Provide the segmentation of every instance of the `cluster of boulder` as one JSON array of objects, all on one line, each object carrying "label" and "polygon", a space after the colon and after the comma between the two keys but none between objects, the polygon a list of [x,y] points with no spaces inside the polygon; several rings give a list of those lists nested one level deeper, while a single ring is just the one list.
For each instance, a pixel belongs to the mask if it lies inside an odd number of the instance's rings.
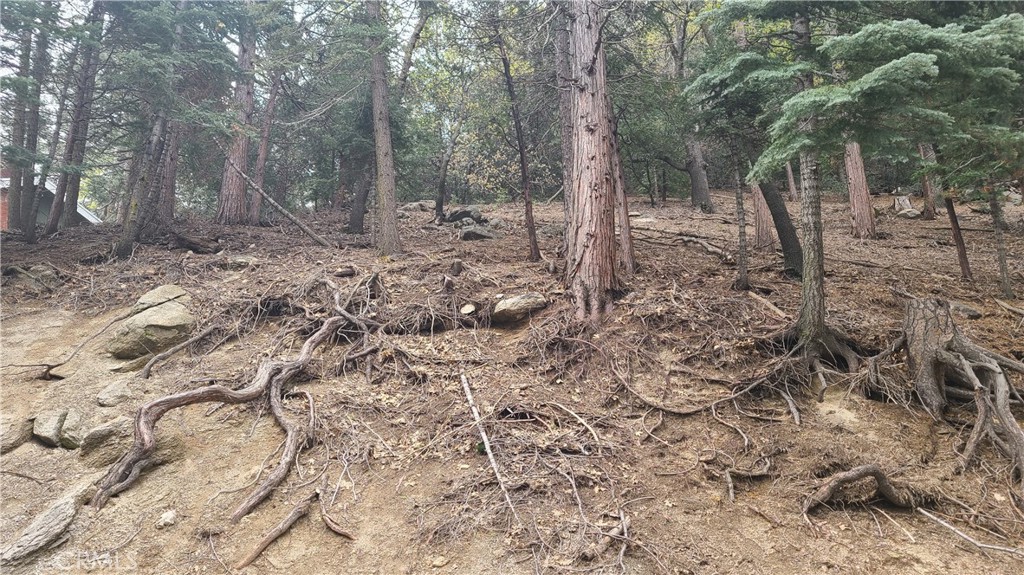
[{"label": "cluster of boulder", "polygon": [[[466,241],[496,239],[502,237],[499,229],[502,225],[501,220],[487,218],[482,212],[479,206],[472,205],[453,209],[443,217],[443,224],[452,224],[455,229],[459,230],[459,239]],[[409,218],[411,212],[427,212],[434,213],[436,202],[430,199],[405,204],[399,208],[399,218]]]},{"label": "cluster of boulder", "polygon": [[[46,446],[81,450],[81,455],[97,466],[111,464],[130,440],[134,431],[131,418],[122,416],[97,426],[90,427],[87,414],[78,405],[52,405],[33,415],[8,409],[0,417],[0,453],[7,453],[33,438]],[[106,349],[115,359],[135,360],[129,364],[130,370],[139,369],[151,356],[187,340],[196,320],[188,308],[190,297],[180,286],[164,285],[146,293],[134,305],[107,342]],[[99,407],[114,407],[130,399],[133,395],[127,375],[111,375],[113,380],[94,397]]]}]

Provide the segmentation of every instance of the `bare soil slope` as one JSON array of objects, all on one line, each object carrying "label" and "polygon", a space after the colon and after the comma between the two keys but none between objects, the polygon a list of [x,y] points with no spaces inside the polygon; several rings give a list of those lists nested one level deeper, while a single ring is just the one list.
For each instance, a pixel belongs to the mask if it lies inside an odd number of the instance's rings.
[{"label": "bare soil slope", "polygon": [[[263,357],[291,359],[330,304],[321,277],[347,288],[377,272],[388,293],[373,316],[383,325],[404,326],[359,342],[339,338],[321,348],[284,403],[294,417],[305,418],[312,398],[316,441],[304,448],[282,487],[238,524],[227,518],[275,463],[284,437],[265,405],[197,405],[171,411],[157,425],[157,465],[99,511],[84,506],[59,544],[4,573],[137,572],[146,573],[600,573],[1021,573],[1024,556],[977,547],[927,516],[877,500],[866,480],[803,519],[800,504],[826,476],[871,462],[918,495],[922,507],[980,543],[1024,548],[1024,516],[1012,505],[1007,463],[990,445],[983,446],[980,464],[958,473],[959,453],[971,429],[973,405],[955,406],[948,422],[936,423],[922,410],[855,393],[856,375],[834,374],[821,402],[797,380],[789,387],[801,421],[778,392],[757,388],[708,409],[708,403],[734,395],[767,371],[775,359],[759,342],[788,325],[798,307],[799,285],[782,277],[773,251],[752,254],[754,294],[731,291],[735,268],[678,235],[695,235],[734,253],[735,224],[731,215],[702,215],[676,203],[653,209],[638,201],[633,206],[640,268],[604,329],[591,338],[572,325],[556,267],[561,206],[537,206],[544,263],[525,263],[526,243],[516,206],[487,206],[483,212],[506,222],[502,239],[463,243],[451,227],[433,227],[425,211],[401,220],[405,255],[379,259],[364,238],[341,235],[341,216],[308,216],[311,227],[346,247],[332,251],[315,245],[289,224],[257,229],[182,224],[189,236],[218,237],[221,253],[203,256],[157,244],[141,246],[129,262],[105,260],[115,234],[111,228],[76,229],[32,247],[4,238],[2,412],[10,417],[32,417],[49,409],[76,408],[90,428],[133,415],[146,400],[216,382],[235,387],[248,383]],[[957,314],[960,327],[975,341],[1005,355],[1024,355],[1024,318],[1000,306],[990,218],[964,209],[963,219],[976,283],[962,283],[947,223],[895,219],[886,198],[876,198],[883,240],[850,240],[847,207],[825,204],[829,321],[852,336],[867,354],[884,349],[903,320],[903,305],[891,286],[921,297],[944,297],[980,312],[976,320]],[[95,338],[51,380],[38,380],[39,364],[62,358],[152,287],[173,282],[189,292],[200,329],[214,325],[213,335],[156,366],[146,381],[103,352],[109,332]],[[114,441],[88,454],[31,441],[0,457],[0,541],[11,541],[49,504],[76,485],[95,483],[128,444]],[[319,487],[324,511],[351,540],[327,528],[316,507],[245,569],[234,568],[292,508]],[[500,297],[530,291],[544,293],[552,304],[520,325],[487,327],[487,307]],[[1010,268],[1018,293],[1024,292],[1024,211],[1008,209]],[[464,393],[459,374],[467,375],[504,480],[496,481]],[[131,399],[107,408],[97,404],[97,394],[117,381],[129,387]],[[452,298],[480,307],[477,321],[453,322]],[[442,297],[442,281],[456,259],[464,264],[451,297]],[[345,355],[359,343],[375,346],[376,352],[349,363]]]}]

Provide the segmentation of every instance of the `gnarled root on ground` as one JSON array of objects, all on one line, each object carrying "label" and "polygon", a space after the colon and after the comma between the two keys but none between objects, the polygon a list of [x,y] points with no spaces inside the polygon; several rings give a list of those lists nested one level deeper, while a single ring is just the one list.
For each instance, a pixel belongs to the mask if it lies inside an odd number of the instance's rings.
[{"label": "gnarled root on ground", "polygon": [[915,503],[911,494],[905,488],[893,486],[886,475],[877,464],[868,464],[856,467],[847,471],[835,474],[826,481],[812,494],[803,502],[802,513],[805,515],[814,508],[825,503],[832,497],[845,485],[870,476],[876,480],[878,494],[893,504],[902,507],[914,507]]},{"label": "gnarled root on ground", "polygon": [[1010,408],[1013,398],[1021,402],[1021,392],[1009,381],[1008,370],[1024,374],[1024,363],[1003,356],[977,345],[961,333],[953,321],[948,302],[937,299],[913,299],[908,300],[903,332],[886,351],[868,360],[868,387],[879,392],[884,385],[879,366],[881,361],[902,351],[906,353],[906,361],[914,391],[924,407],[933,417],[940,420],[951,396],[973,398],[977,411],[976,422],[964,451],[962,464],[966,468],[973,460],[980,442],[986,437],[1012,462],[1018,490],[1024,495],[1024,431]]}]

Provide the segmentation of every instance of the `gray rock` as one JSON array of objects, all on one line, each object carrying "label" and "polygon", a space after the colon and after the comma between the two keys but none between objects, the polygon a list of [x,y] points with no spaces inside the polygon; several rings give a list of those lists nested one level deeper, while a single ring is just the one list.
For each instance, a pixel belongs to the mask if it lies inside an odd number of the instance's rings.
[{"label": "gray rock", "polygon": [[537,229],[537,233],[540,235],[550,237],[556,237],[561,236],[564,232],[564,225],[558,224],[547,224],[542,226]]},{"label": "gray rock", "polygon": [[431,212],[435,210],[435,200],[423,200],[414,202],[407,203],[401,206],[398,210],[405,211],[410,211]]},{"label": "gray rock", "polygon": [[133,308],[132,313],[137,313],[147,308],[154,307],[169,301],[175,300],[182,304],[187,305],[190,301],[190,297],[184,289],[179,286],[172,284],[168,284],[157,287],[141,296]]},{"label": "gray rock", "polygon": [[459,235],[460,239],[466,241],[483,240],[490,239],[494,239],[498,236],[493,231],[483,226],[472,225],[467,227],[462,228]]},{"label": "gray rock", "polygon": [[33,426],[33,434],[45,444],[51,446],[57,446],[60,442],[60,432],[68,412],[67,408],[47,411],[36,416]]},{"label": "gray rock", "polygon": [[451,222],[457,222],[462,220],[468,218],[479,224],[487,223],[487,218],[483,216],[479,206],[465,206],[467,207],[455,209],[447,215],[446,221]]},{"label": "gray rock", "polygon": [[[246,256],[236,256],[215,264],[219,268],[231,271],[240,271],[259,266],[261,262],[259,259],[253,256]],[[187,298],[189,296],[183,296]]]},{"label": "gray rock", "polygon": [[544,308],[548,305],[548,301],[542,294],[535,292],[528,292],[528,293],[504,298],[497,303],[494,310],[491,315],[491,323],[496,324],[509,323],[518,321],[524,318],[531,313]]},{"label": "gray rock", "polygon": [[920,211],[912,208],[908,209],[904,209],[897,213],[897,217],[908,219],[918,219],[922,215]]},{"label": "gray rock", "polygon": [[1014,206],[1021,206],[1024,201],[1024,196],[1020,193],[1009,191],[1004,194],[1004,196],[1007,202]]},{"label": "gray rock", "polygon": [[195,318],[186,307],[177,301],[168,301],[136,314],[123,321],[121,326],[108,343],[107,350],[115,357],[121,359],[133,359],[147,354],[162,351],[186,340],[195,322]]},{"label": "gray rock", "polygon": [[454,222],[454,227],[458,229],[459,228],[470,227],[476,225],[476,222],[471,218],[466,217]]},{"label": "gray rock", "polygon": [[97,397],[97,402],[100,406],[107,407],[112,407],[120,404],[131,398],[131,390],[125,381],[115,381],[100,391]]},{"label": "gray rock", "polygon": [[75,449],[79,447],[84,439],[86,427],[83,415],[77,410],[73,408],[68,410],[60,432],[60,445],[67,449]]},{"label": "gray rock", "polygon": [[894,198],[893,205],[893,209],[898,212],[901,212],[909,209],[913,209],[913,207],[909,196],[898,195]]},{"label": "gray rock", "polygon": [[132,419],[126,416],[122,416],[91,429],[84,437],[80,445],[80,455],[87,466],[94,467],[101,467],[109,465],[118,459],[125,451],[131,442],[134,430]]},{"label": "gray rock", "polygon": [[962,303],[956,302],[950,302],[950,306],[952,310],[966,318],[973,320],[982,318],[983,316],[982,312],[972,307]]},{"label": "gray rock", "polygon": [[158,519],[155,525],[156,529],[163,529],[175,525],[177,521],[178,517],[176,510],[170,509],[172,510],[165,511]]},{"label": "gray rock", "polygon": [[31,439],[33,432],[33,420],[23,414],[9,413],[4,413],[0,415],[0,454],[4,454],[10,452]]}]

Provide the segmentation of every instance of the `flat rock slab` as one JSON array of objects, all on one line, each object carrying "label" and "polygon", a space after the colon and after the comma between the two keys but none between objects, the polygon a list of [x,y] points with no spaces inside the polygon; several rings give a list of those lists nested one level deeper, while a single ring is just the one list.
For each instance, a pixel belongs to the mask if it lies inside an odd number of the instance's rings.
[{"label": "flat rock slab", "polygon": [[33,434],[33,420],[24,414],[10,413],[4,413],[0,415],[0,454],[5,454],[15,449],[30,440]]},{"label": "flat rock slab", "polygon": [[536,292],[528,292],[528,293],[504,298],[497,303],[494,310],[491,315],[491,322],[495,324],[512,323],[523,319],[533,312],[544,308],[549,304],[544,295]]},{"label": "flat rock slab", "polygon": [[477,225],[470,225],[472,226],[463,227],[460,231],[459,238],[464,241],[469,241],[494,239],[498,236],[493,231],[485,227]]}]

